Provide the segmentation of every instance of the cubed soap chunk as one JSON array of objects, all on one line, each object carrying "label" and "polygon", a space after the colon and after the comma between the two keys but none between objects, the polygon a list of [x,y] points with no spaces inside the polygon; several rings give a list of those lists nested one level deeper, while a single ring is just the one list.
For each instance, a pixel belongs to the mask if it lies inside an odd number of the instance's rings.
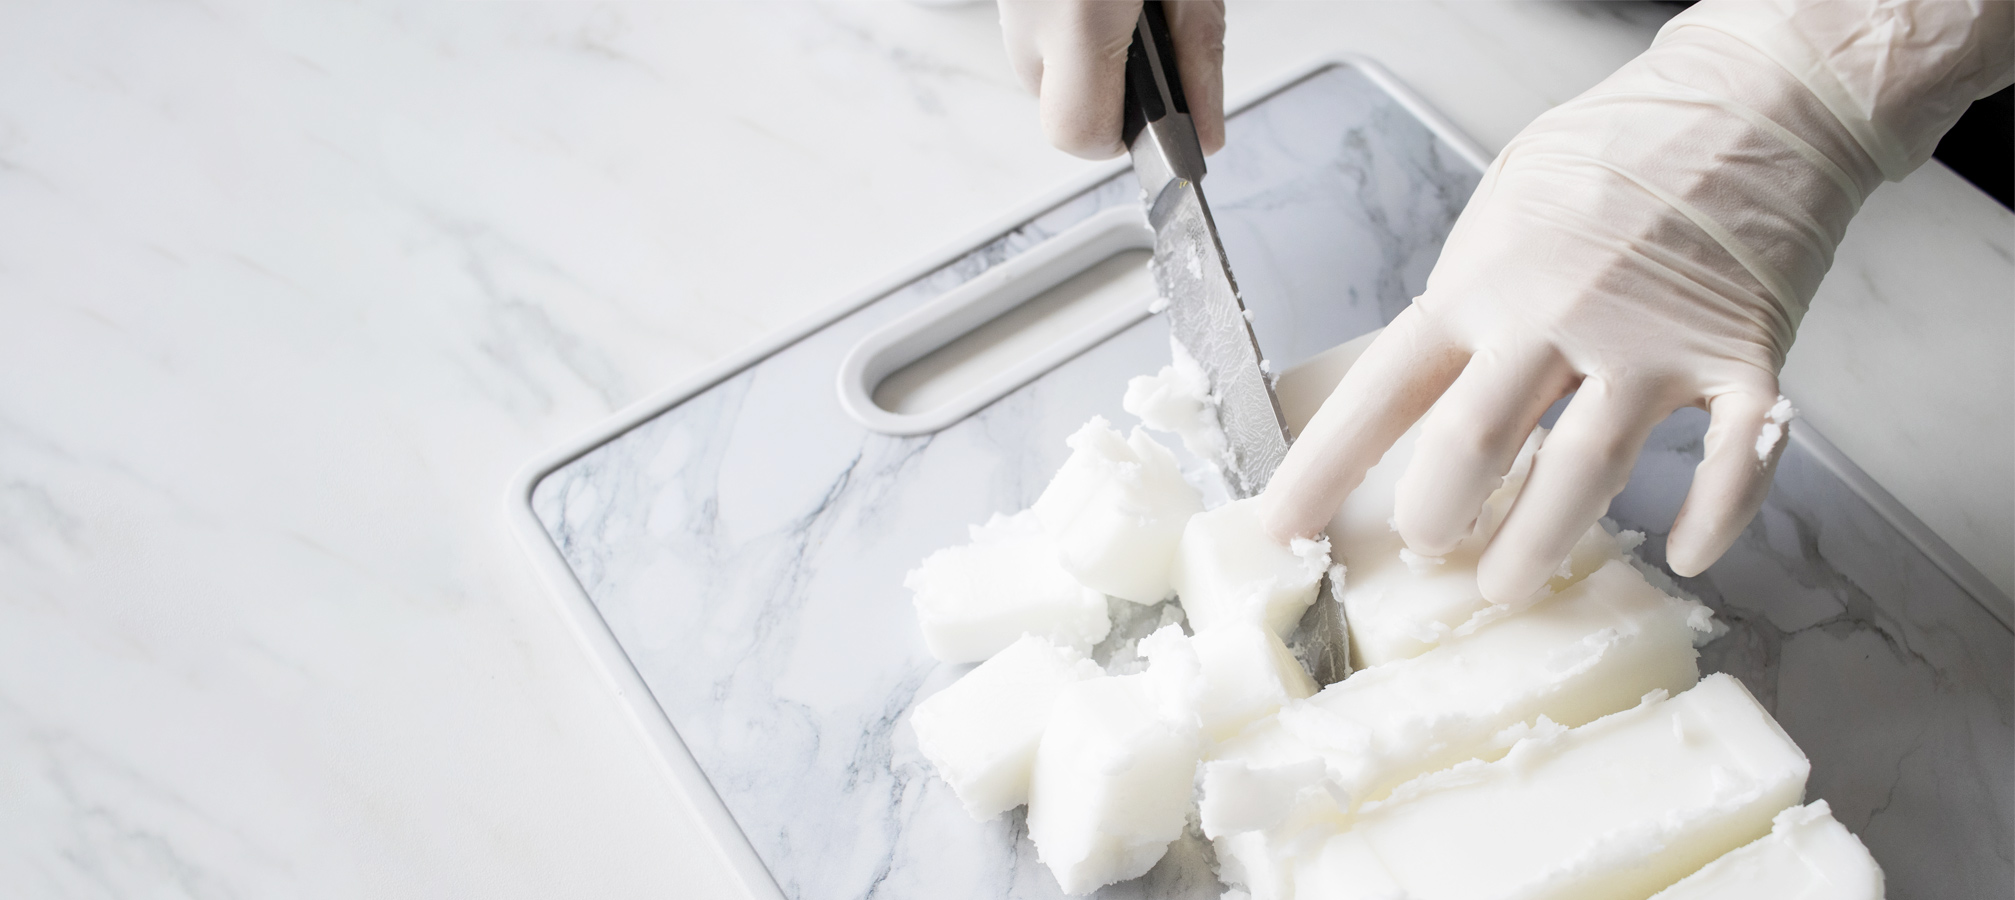
[{"label": "cubed soap chunk", "polygon": [[1329,566],[1328,538],[1281,543],[1267,533],[1260,522],[1257,497],[1235,501],[1191,518],[1182,534],[1171,578],[1191,627],[1200,633],[1226,622],[1260,623],[1283,637],[1291,632],[1316,595],[1323,575]]},{"label": "cubed soap chunk", "polygon": [[1863,844],[1831,815],[1829,805],[1823,800],[1778,813],[1770,835],[1728,853],[1655,896],[1655,900],[1883,900],[1885,892],[1883,872]]},{"label": "cubed soap chunk", "polygon": [[1804,755],[1738,681],[1716,673],[1676,698],[1656,699],[1572,730],[1555,729],[1519,742],[1501,761],[1468,763],[1409,782],[1383,802],[1362,809],[1351,827],[1296,864],[1294,879],[1296,896],[1356,900],[1398,897],[1422,900],[1643,900],[1719,856],[1768,833],[1775,814],[1801,801],[1809,765]]},{"label": "cubed soap chunk", "polygon": [[[1476,581],[1478,560],[1522,488],[1546,430],[1538,429],[1529,437],[1500,488],[1489,496],[1472,535],[1443,557],[1423,557],[1409,552],[1391,525],[1397,483],[1411,457],[1417,430],[1407,432],[1347,499],[1328,529],[1335,553],[1349,570],[1339,597],[1351,626],[1352,660],[1358,666],[1375,666],[1424,653],[1475,617],[1502,613],[1484,599]],[[1562,590],[1623,553],[1617,539],[1597,524],[1581,536],[1561,572],[1549,582],[1548,590]]]},{"label": "cubed soap chunk", "polygon": [[1259,624],[1234,622],[1203,630],[1190,639],[1200,665],[1199,717],[1206,737],[1214,741],[1230,737],[1254,721],[1273,714],[1286,703],[1313,695],[1316,687],[1313,680],[1277,635]]},{"label": "cubed soap chunk", "polygon": [[976,820],[985,820],[1027,802],[1031,773],[1037,749],[1057,698],[1071,685],[1104,675],[1098,665],[1074,650],[1033,635],[1024,636],[952,684],[919,704],[910,719],[921,750]]},{"label": "cubed soap chunk", "polygon": [[1066,441],[1073,452],[1032,508],[1043,528],[1055,542],[1061,567],[1086,587],[1141,604],[1158,603],[1170,594],[1170,568],[1187,520],[1202,509],[1201,494],[1182,478],[1174,455],[1139,427],[1124,438],[1101,417],[1095,417]]},{"label": "cubed soap chunk", "polygon": [[935,658],[948,662],[983,661],[1026,634],[1035,634],[1085,652],[1107,635],[1110,624],[1105,596],[1082,585],[1061,568],[1055,544],[1040,526],[1032,510],[1009,517],[996,514],[987,524],[971,528],[972,543],[934,552],[906,577],[927,647]]},{"label": "cubed soap chunk", "polygon": [[[1149,670],[1138,674],[1094,679],[1072,685],[1059,697],[1037,754],[1029,798],[1028,831],[1041,859],[1067,894],[1084,894],[1107,884],[1139,876],[1153,867],[1183,830],[1191,804],[1192,785],[1201,745],[1194,708],[1196,658],[1188,653],[1173,661],[1156,647]],[[1180,651],[1180,640],[1169,640],[1163,645]]]}]

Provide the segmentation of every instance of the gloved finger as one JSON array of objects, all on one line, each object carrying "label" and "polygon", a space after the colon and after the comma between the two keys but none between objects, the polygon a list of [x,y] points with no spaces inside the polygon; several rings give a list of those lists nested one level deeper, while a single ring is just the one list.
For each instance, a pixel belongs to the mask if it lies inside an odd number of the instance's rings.
[{"label": "gloved finger", "polygon": [[1517,602],[1531,596],[1556,572],[1580,536],[1605,512],[1611,500],[1623,489],[1649,430],[1674,407],[1640,391],[1622,390],[1595,377],[1586,380],[1540,448],[1530,474],[1517,500],[1479,561],[1478,582],[1484,598],[1493,603]]},{"label": "gloved finger", "polygon": [[1262,496],[1260,513],[1264,527],[1279,540],[1311,536],[1323,530],[1349,493],[1362,481],[1364,475],[1458,376],[1468,355],[1416,306],[1410,306],[1394,319],[1354,363],[1293,443]]},{"label": "gloved finger", "polygon": [[1397,528],[1411,550],[1429,556],[1444,555],[1470,534],[1485,500],[1501,483],[1528,436],[1548,407],[1572,388],[1574,373],[1550,346],[1479,349],[1426,418],[1411,461],[1397,485],[1395,516]]},{"label": "gloved finger", "polygon": [[1735,390],[1710,400],[1711,423],[1705,437],[1705,453],[1667,540],[1667,564],[1681,576],[1697,575],[1719,558],[1757,513],[1768,494],[1770,482],[1788,439],[1789,403],[1777,408],[1778,397]]},{"label": "gloved finger", "polygon": [[1048,140],[1059,149],[1083,158],[1102,159],[1119,155],[1125,148],[1121,142],[1125,62],[1140,10],[1140,2],[1091,2],[1062,4],[1061,14],[1070,16],[1063,27],[1054,28],[1037,39],[1042,61],[1039,108],[1042,126]]},{"label": "gloved finger", "polygon": [[1224,50],[1225,12],[1222,0],[1179,0],[1165,5],[1184,93],[1198,138],[1205,154],[1213,154],[1224,145],[1223,79],[1222,71]]}]

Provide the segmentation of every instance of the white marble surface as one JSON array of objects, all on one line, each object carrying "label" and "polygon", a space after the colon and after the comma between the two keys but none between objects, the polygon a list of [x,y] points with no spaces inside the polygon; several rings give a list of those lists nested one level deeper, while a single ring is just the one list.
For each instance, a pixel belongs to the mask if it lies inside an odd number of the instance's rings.
[{"label": "white marble surface", "polygon": [[[517,465],[631,402],[976,226],[1083,169],[1044,148],[1000,53],[990,8],[907,6],[23,2],[0,7],[0,886],[27,897],[716,896],[726,875],[694,841],[694,825],[498,523],[498,494]],[[1961,465],[2008,468],[2009,218],[1930,168],[1878,197],[1855,233],[1952,235],[1932,245],[1965,257],[1916,276],[1895,241],[1868,248],[1865,267],[1908,329],[1866,327],[1853,315],[1802,342],[1865,366],[1862,384],[1933,384],[1990,372],[1973,414],[1917,389],[1845,393],[1826,431],[1963,550],[1965,521],[2007,524],[2010,504],[1951,475]],[[1642,48],[1662,12],[1607,4],[1234,5],[1227,77],[1233,95],[1322,50],[1371,52],[1489,148]],[[1973,464],[1946,430],[1952,419],[1985,423]],[[1801,400],[1817,418],[1828,376],[1820,370]],[[1935,298],[1940,315],[1912,318],[1912,297]],[[1874,462],[1924,472],[1913,489]]]}]

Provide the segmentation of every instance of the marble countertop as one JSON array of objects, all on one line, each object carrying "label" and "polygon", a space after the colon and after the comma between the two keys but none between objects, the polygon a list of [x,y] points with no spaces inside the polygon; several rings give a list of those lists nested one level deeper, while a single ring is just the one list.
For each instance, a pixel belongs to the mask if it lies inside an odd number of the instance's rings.
[{"label": "marble countertop", "polygon": [[[0,883],[11,897],[730,896],[727,874],[695,838],[698,825],[513,546],[498,509],[512,471],[615,411],[978,227],[1087,168],[1044,147],[1000,50],[991,6],[228,3],[147,6],[49,0],[0,10]],[[2015,493],[2015,218],[1935,163],[1874,195],[1814,308],[1785,380],[1812,422],[2006,591]],[[1486,147],[1496,149],[1538,112],[1577,93],[1640,50],[1669,10],[1644,4],[1233,4],[1226,64],[1231,96],[1330,51],[1374,56]]]}]

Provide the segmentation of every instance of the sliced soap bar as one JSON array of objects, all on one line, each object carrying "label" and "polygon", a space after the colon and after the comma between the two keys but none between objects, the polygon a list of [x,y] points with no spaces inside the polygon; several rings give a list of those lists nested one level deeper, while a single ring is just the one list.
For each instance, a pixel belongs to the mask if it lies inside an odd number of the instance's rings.
[{"label": "sliced soap bar", "polygon": [[1072,453],[1032,509],[1058,548],[1061,567],[1086,587],[1141,604],[1159,603],[1170,594],[1169,570],[1187,520],[1202,509],[1201,494],[1182,478],[1174,455],[1139,427],[1124,438],[1101,417],[1095,417],[1067,440]]},{"label": "sliced soap bar", "polygon": [[1673,598],[1648,585],[1636,569],[1620,561],[1607,564],[1589,578],[1514,615],[1453,638],[1420,656],[1364,670],[1217,746],[1203,767],[1201,825],[1214,842],[1225,879],[1248,888],[1255,900],[1288,896],[1289,867],[1306,841],[1348,823],[1348,811],[1361,802],[1380,799],[1406,780],[1467,760],[1500,758],[1513,741],[1545,719],[1572,727],[1630,708],[1652,690],[1681,691],[1697,682],[1695,635],[1709,626],[1707,609],[1695,602]]},{"label": "sliced soap bar", "polygon": [[1260,524],[1257,497],[1232,502],[1192,517],[1183,531],[1170,578],[1192,627],[1201,632],[1228,622],[1261,623],[1283,637],[1290,633],[1316,596],[1321,579],[1330,564],[1328,539],[1295,541],[1285,545],[1272,538]]},{"label": "sliced soap bar", "polygon": [[971,527],[972,543],[936,551],[906,576],[904,585],[914,592],[913,601],[928,650],[938,659],[947,662],[975,662],[987,659],[1028,632],[1086,652],[1109,633],[1110,623],[1105,596],[1080,584],[1060,567],[1055,543],[1042,530],[1032,510],[1009,517],[997,514],[985,525]]},{"label": "sliced soap bar", "polygon": [[[1681,692],[1698,681],[1694,635],[1708,626],[1709,610],[1697,603],[1664,595],[1626,563],[1614,560],[1580,583],[1521,612],[1452,639],[1419,656],[1358,672],[1216,748],[1206,769],[1202,824],[1209,837],[1273,824],[1269,821],[1225,820],[1216,814],[1224,803],[1254,803],[1249,789],[1242,796],[1220,798],[1210,785],[1215,772],[1276,768],[1318,757],[1326,777],[1355,804],[1381,799],[1406,780],[1471,759],[1501,757],[1519,725],[1534,726],[1543,717],[1571,728],[1632,707],[1651,691]],[[1284,811],[1287,796],[1271,801]]]},{"label": "sliced soap bar", "polygon": [[1731,852],[1683,880],[1657,893],[1655,900],[1882,900],[1882,867],[1840,821],[1834,821],[1834,810],[1822,799],[1779,812],[1767,837]]},{"label": "sliced soap bar", "polygon": [[1201,745],[1195,710],[1197,662],[1175,625],[1142,640],[1152,661],[1147,671],[1132,675],[1103,677],[1071,684],[1058,698],[1037,752],[1029,796],[1028,831],[1040,857],[1066,893],[1080,894],[1148,872],[1182,831],[1190,809],[1193,780]]},{"label": "sliced soap bar", "polygon": [[1809,768],[1806,757],[1738,681],[1717,673],[1676,698],[1652,701],[1572,730],[1557,730],[1520,741],[1501,761],[1468,763],[1415,780],[1359,813],[1353,824],[1294,867],[1296,896],[1334,900],[1510,900],[1643,900],[1724,853],[1766,834],[1776,813],[1800,802]]},{"label": "sliced soap bar", "polygon": [[1884,900],[1884,873],[1863,844],[1832,816],[1824,800],[1778,813],[1770,835],[1730,852],[1655,896],[1655,900]]},{"label": "sliced soap bar", "polygon": [[[1477,562],[1523,486],[1546,430],[1535,430],[1520,451],[1502,486],[1488,497],[1472,535],[1443,557],[1424,557],[1411,553],[1391,526],[1397,482],[1410,459],[1418,428],[1404,434],[1347,499],[1328,528],[1334,553],[1348,570],[1340,596],[1351,630],[1353,663],[1370,668],[1425,652],[1478,615],[1498,614],[1483,597],[1476,581]],[[1548,585],[1549,590],[1560,591],[1623,553],[1618,541],[1598,524],[1590,528],[1575,545],[1564,568]]]},{"label": "sliced soap bar", "polygon": [[1027,801],[1033,761],[1056,699],[1070,685],[1104,675],[1098,665],[1072,649],[1030,634],[1021,638],[943,690],[920,703],[910,718],[920,749],[976,820],[985,820]]}]

